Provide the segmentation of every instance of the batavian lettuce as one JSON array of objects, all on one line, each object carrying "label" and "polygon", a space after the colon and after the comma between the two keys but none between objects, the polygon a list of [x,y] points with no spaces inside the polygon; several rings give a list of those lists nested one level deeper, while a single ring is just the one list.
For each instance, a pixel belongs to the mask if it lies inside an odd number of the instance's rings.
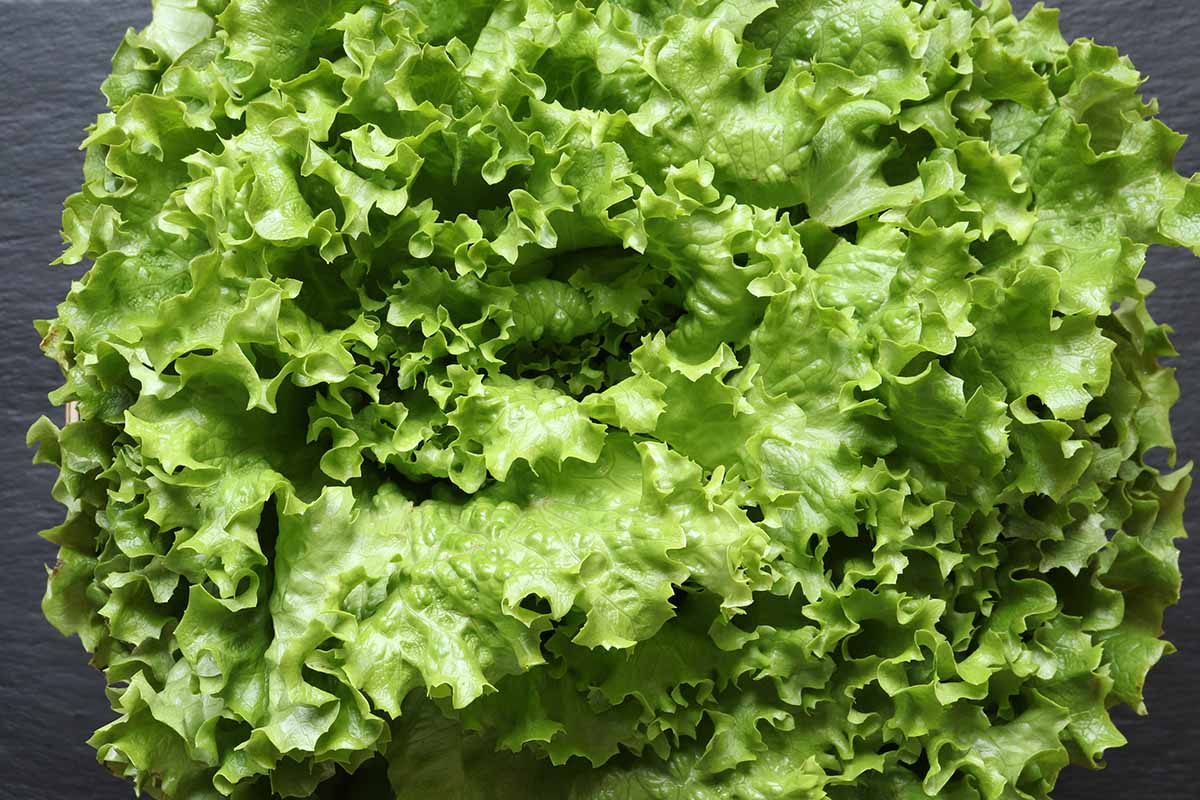
[{"label": "batavian lettuce", "polygon": [[42,418],[29,435],[61,473],[53,495],[68,508],[43,607],[58,629],[78,636],[107,677],[115,718],[91,739],[102,762],[154,798],[659,799],[1045,798],[1068,762],[1092,766],[1123,739],[1108,717],[1112,705],[1140,706],[1146,672],[1171,647],[1160,638],[1163,610],[1179,597],[1177,549],[1188,470],[1161,472],[1145,460],[1151,450],[1175,459],[1167,411],[1177,396],[1166,329],[1149,319],[1140,271],[1150,243],[1200,247],[1200,186],[1171,167],[1183,139],[1155,119],[1135,69],[1112,49],[1060,38],[1055,12],[1039,7],[1019,21],[1004,0],[452,0],[157,0],[151,25],[124,38],[103,88],[110,108],[88,132],[83,190],[66,201],[64,263],[93,262],[40,332],[67,379],[51,398],[79,410],[63,429]]}]

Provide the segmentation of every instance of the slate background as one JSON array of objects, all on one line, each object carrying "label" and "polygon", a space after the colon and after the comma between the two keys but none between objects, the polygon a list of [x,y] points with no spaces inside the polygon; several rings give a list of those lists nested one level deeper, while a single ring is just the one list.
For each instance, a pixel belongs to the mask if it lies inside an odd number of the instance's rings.
[{"label": "slate background", "polygon": [[[59,522],[62,510],[49,498],[53,469],[31,469],[23,433],[36,416],[50,411],[44,394],[59,384],[56,366],[40,355],[30,320],[49,316],[80,269],[45,266],[59,254],[60,202],[80,184],[82,130],[104,108],[98,85],[107,74],[110,56],[127,26],[142,26],[149,20],[150,0],[0,0],[0,275],[0,389],[7,400],[0,405],[0,514],[8,520],[0,541],[0,798],[7,800],[114,800],[131,797],[130,788],[98,766],[85,741],[95,728],[111,719],[100,674],[89,667],[78,641],[62,639],[40,616],[44,564],[54,560],[54,548],[34,533]],[[1117,714],[1130,745],[1109,755],[1107,770],[1095,773],[1072,767],[1061,779],[1055,800],[1122,798],[1145,793],[1157,800],[1196,798],[1200,762],[1200,542],[1183,546],[1185,585],[1182,603],[1168,613],[1167,632],[1182,652],[1166,659],[1151,675],[1146,697],[1151,717]],[[1163,119],[1174,129],[1198,135],[1181,153],[1179,169],[1186,174],[1200,169],[1200,9],[1194,0],[1058,0],[1067,37],[1086,35],[1121,49],[1150,77],[1146,92],[1162,99]],[[1200,266],[1190,254],[1157,248],[1151,254],[1146,274],[1160,285],[1150,304],[1155,318],[1174,324],[1183,401],[1175,409],[1174,424],[1183,460],[1200,459]],[[1191,531],[1200,531],[1200,499],[1194,496],[1187,517]],[[1023,12],[1033,3],[1015,0],[1014,5]]]}]

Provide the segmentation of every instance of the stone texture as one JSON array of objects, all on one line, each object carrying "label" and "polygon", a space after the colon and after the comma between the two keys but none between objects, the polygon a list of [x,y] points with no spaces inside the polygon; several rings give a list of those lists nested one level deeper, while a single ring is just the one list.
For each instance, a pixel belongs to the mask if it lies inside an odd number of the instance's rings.
[{"label": "stone texture", "polygon": [[[42,565],[53,560],[53,547],[33,534],[61,518],[49,494],[53,470],[30,467],[23,432],[38,414],[50,412],[44,393],[58,384],[55,366],[40,355],[30,319],[49,316],[79,269],[44,266],[59,253],[59,210],[62,199],[78,187],[82,159],[76,148],[83,129],[103,107],[97,87],[108,71],[108,60],[125,28],[147,22],[150,0],[0,0],[0,241],[4,277],[0,297],[0,381],[8,400],[0,408],[0,507],[9,521],[0,544],[0,562],[6,570],[0,588],[0,798],[16,800],[113,800],[130,797],[130,788],[98,766],[85,740],[95,728],[111,719],[100,675],[89,667],[77,641],[63,639],[41,618]],[[1200,702],[1200,545],[1184,547],[1185,598],[1168,616],[1168,634],[1182,652],[1165,660],[1151,675],[1147,692],[1148,718],[1120,712],[1119,723],[1131,744],[1113,753],[1104,772],[1069,769],[1060,782],[1056,800],[1086,800],[1144,795],[1163,800],[1194,798],[1200,774],[1200,743],[1196,723]],[[1177,130],[1200,133],[1200,10],[1193,0],[1059,0],[1065,33],[1116,45],[1150,76],[1147,92],[1162,99],[1164,120]],[[1200,271],[1190,254],[1154,249],[1146,274],[1160,286],[1150,305],[1157,318],[1175,325],[1175,342],[1185,354],[1177,360],[1184,398],[1173,417],[1183,460],[1200,456]],[[1188,173],[1200,169],[1200,142],[1192,142],[1182,151],[1180,169]],[[1200,502],[1194,500],[1188,514],[1189,528],[1200,531]],[[1023,12],[1032,2],[1013,0]]]}]

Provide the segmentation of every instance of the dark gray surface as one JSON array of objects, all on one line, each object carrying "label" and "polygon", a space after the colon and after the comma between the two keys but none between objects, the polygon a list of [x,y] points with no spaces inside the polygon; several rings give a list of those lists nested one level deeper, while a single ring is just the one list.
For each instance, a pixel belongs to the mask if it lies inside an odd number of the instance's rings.
[{"label": "dark gray surface", "polygon": [[[88,667],[78,641],[61,639],[42,619],[38,606],[43,584],[43,564],[54,560],[53,547],[33,535],[62,517],[49,495],[53,470],[30,468],[23,433],[37,415],[49,411],[44,394],[59,383],[55,365],[40,356],[30,319],[49,316],[79,270],[45,267],[58,253],[60,201],[79,185],[82,156],[75,150],[83,129],[103,107],[97,88],[107,72],[109,58],[125,28],[149,20],[149,0],[0,0],[0,260],[4,275],[0,293],[0,384],[7,398],[0,408],[0,510],[11,520],[0,542],[0,785],[4,800],[111,800],[132,796],[129,788],[99,767],[85,741],[95,728],[111,719],[99,674]],[[1105,772],[1068,769],[1060,782],[1056,800],[1096,800],[1144,795],[1155,800],[1196,798],[1200,765],[1200,543],[1185,544],[1182,561],[1186,584],[1182,603],[1168,613],[1167,634],[1183,652],[1168,658],[1151,675],[1146,698],[1152,716],[1117,715],[1130,744],[1110,754]],[[1085,35],[1119,47],[1151,78],[1146,91],[1162,100],[1164,120],[1175,129],[1198,135],[1181,153],[1180,171],[1200,170],[1200,9],[1194,0],[1060,0],[1067,36]],[[1160,284],[1151,306],[1156,318],[1174,324],[1176,345],[1185,353],[1177,362],[1184,397],[1173,417],[1183,460],[1200,455],[1200,267],[1188,253],[1153,250],[1146,275]],[[1190,530],[1200,531],[1200,502],[1193,498],[1187,517]],[[1025,10],[1033,3],[1015,0],[1014,5]]]},{"label": "dark gray surface", "polygon": [[0,0],[0,257],[0,384],[7,400],[0,406],[0,512],[9,520],[0,541],[0,680],[0,798],[7,800],[101,800],[133,797],[131,789],[96,763],[94,752],[84,743],[95,728],[111,719],[101,675],[90,667],[78,641],[61,638],[42,618],[39,605],[44,579],[43,564],[54,561],[54,547],[34,534],[61,520],[62,510],[48,496],[54,475],[52,468],[31,469],[23,433],[36,416],[50,411],[45,394],[61,380],[56,365],[41,356],[30,319],[48,317],[80,270],[46,267],[60,252],[59,226],[62,200],[81,185],[82,154],[77,151],[83,128],[104,108],[97,86],[109,70],[109,60],[126,27],[149,21],[149,0],[53,0],[49,2]]}]

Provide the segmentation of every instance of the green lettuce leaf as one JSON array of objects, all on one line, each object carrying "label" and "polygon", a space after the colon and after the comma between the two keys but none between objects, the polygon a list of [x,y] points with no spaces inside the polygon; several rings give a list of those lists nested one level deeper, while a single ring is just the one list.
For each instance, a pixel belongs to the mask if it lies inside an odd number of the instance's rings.
[{"label": "green lettuce leaf", "polygon": [[65,202],[63,263],[91,262],[39,334],[65,377],[50,399],[74,410],[62,429],[43,417],[29,430],[67,516],[43,535],[61,548],[42,605],[50,623],[80,640],[107,678],[114,718],[90,739],[105,766],[160,800],[319,798],[626,800],[1046,799],[1068,763],[1094,768],[1124,740],[1109,716],[1117,703],[1142,711],[1146,674],[1172,647],[1161,637],[1164,610],[1179,599],[1178,549],[1190,468],[1176,469],[1169,414],[1177,395],[1167,329],[1150,319],[1141,271],[1150,244],[1200,248],[1200,183],[1173,170],[1182,138],[1157,121],[1135,68],[1111,48],[1062,40],[1055,12],[1040,6],[1019,20],[1006,0],[453,0],[157,0],[151,25],[125,35],[102,88],[110,106],[88,132],[82,189]]}]

